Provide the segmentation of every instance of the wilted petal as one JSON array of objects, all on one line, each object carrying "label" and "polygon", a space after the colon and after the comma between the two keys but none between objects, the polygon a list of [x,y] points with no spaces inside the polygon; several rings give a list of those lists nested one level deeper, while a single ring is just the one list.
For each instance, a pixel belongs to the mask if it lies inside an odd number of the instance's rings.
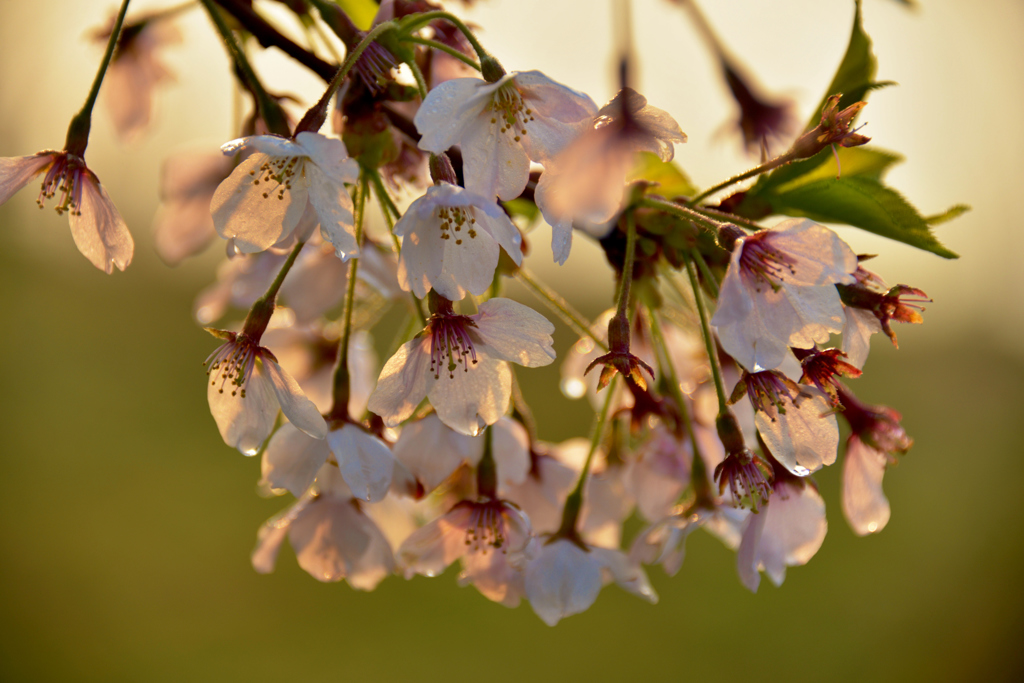
[{"label": "wilted petal", "polygon": [[886,454],[866,445],[856,436],[852,436],[849,440],[844,462],[842,500],[844,514],[853,530],[860,536],[881,531],[886,525],[890,517],[890,505],[882,489],[882,482],[887,462]]}]

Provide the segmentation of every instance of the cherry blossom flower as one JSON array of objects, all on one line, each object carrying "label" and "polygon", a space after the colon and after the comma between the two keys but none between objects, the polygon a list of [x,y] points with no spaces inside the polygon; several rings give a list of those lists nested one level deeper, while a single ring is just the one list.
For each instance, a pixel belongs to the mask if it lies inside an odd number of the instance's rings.
[{"label": "cherry blossom flower", "polygon": [[463,299],[467,291],[475,295],[482,295],[492,283],[499,258],[499,245],[518,266],[522,262],[521,237],[519,231],[504,212],[494,201],[446,182],[441,182],[428,188],[426,194],[413,202],[395,226],[394,233],[403,237],[398,274],[399,283],[403,290],[412,292],[422,299],[432,288],[446,298],[455,301]]},{"label": "cherry blossom flower", "polygon": [[300,566],[317,580],[327,582],[346,580],[354,589],[370,591],[394,571],[395,562],[388,540],[374,521],[364,511],[362,504],[352,497],[334,466],[326,464],[317,479],[317,487],[301,497],[296,503],[268,521],[259,529],[257,544],[252,554],[253,568],[260,573],[269,573],[274,570],[278,553],[285,537],[289,538]]},{"label": "cherry blossom flower", "polygon": [[[116,50],[105,75],[101,94],[113,121],[115,129],[123,140],[135,139],[149,124],[152,114],[153,92],[159,84],[174,81],[174,76],[159,59],[158,51],[168,45],[181,43],[182,37],[178,27],[166,17],[142,16],[124,25],[118,38]],[[113,17],[107,27],[93,33],[94,41],[105,45],[109,40],[114,23]]]},{"label": "cherry blossom flower", "polygon": [[827,342],[830,334],[842,331],[844,319],[842,304],[834,284],[852,282],[857,265],[856,255],[834,232],[807,219],[788,219],[771,228],[748,236],[726,235],[725,240],[736,237],[729,266],[723,280],[717,310],[711,321],[716,327],[721,345],[738,363],[751,372],[777,369],[790,354],[789,348],[812,348],[814,344]]},{"label": "cherry blossom flower", "polygon": [[463,571],[459,577],[460,586],[472,582],[485,597],[510,607],[516,607],[524,592],[522,566],[526,559],[532,534],[529,520],[514,504],[501,500],[485,500],[479,503],[463,500],[442,516],[409,535],[396,554],[407,579],[416,574],[436,576],[457,559],[463,559]]},{"label": "cherry blossom flower", "polygon": [[229,240],[241,254],[262,251],[288,237],[299,223],[309,203],[319,219],[322,236],[334,245],[339,258],[347,259],[357,255],[352,201],[344,185],[358,179],[358,165],[349,158],[343,142],[311,132],[300,132],[294,140],[270,135],[252,136],[231,141],[221,147],[228,156],[244,149],[251,149],[255,152],[241,163],[218,188],[211,203],[214,224],[221,237]]},{"label": "cherry blossom flower", "polygon": [[467,189],[486,198],[514,199],[522,193],[528,181],[530,160],[542,163],[560,152],[594,116],[597,107],[589,97],[554,81],[538,71],[508,73],[492,84],[477,78],[459,78],[445,81],[430,91],[415,116],[414,122],[422,137],[419,144],[420,148],[439,154],[456,145],[461,145]]},{"label": "cherry blossom flower", "polygon": [[280,367],[274,355],[245,334],[208,328],[212,335],[228,341],[210,355],[205,362],[209,378],[208,399],[211,411],[225,443],[250,456],[256,454],[273,428],[280,409],[296,428],[317,439],[323,439],[327,434],[327,426],[316,407],[301,391],[296,381]]},{"label": "cherry blossom flower", "polygon": [[354,423],[345,423],[328,431],[325,438],[312,438],[290,424],[283,425],[272,437],[265,450],[262,465],[262,484],[275,489],[286,489],[299,497],[309,488],[325,463],[333,462],[354,497],[370,502],[382,500],[390,488],[395,468],[395,460],[387,444]]},{"label": "cherry blossom flower", "polygon": [[123,219],[101,183],[82,158],[65,151],[43,151],[31,156],[0,158],[0,206],[37,176],[46,173],[36,202],[42,209],[46,202],[59,194],[56,209],[58,214],[68,213],[72,236],[78,249],[94,266],[110,275],[115,265],[121,272],[132,262],[134,242]]},{"label": "cherry blossom flower", "polygon": [[751,592],[756,592],[760,581],[759,571],[764,571],[777,587],[785,580],[786,567],[806,564],[820,548],[827,532],[824,501],[811,482],[778,472],[768,504],[758,513],[747,517],[737,555],[737,566],[741,581]]},{"label": "cherry blossom flower", "polygon": [[582,220],[596,224],[606,224],[619,212],[623,201],[628,173],[632,170],[640,152],[656,153],[663,161],[670,161],[674,156],[673,144],[686,142],[686,136],[672,117],[662,110],[648,104],[645,97],[626,87],[597,113],[590,126],[558,155],[547,163],[536,188],[536,202],[548,224],[552,226],[552,247],[556,261],[561,264],[567,259],[571,246],[573,221]]},{"label": "cherry blossom flower", "polygon": [[525,592],[535,613],[549,626],[554,626],[563,618],[585,611],[594,603],[602,586],[613,581],[625,590],[653,604],[659,599],[640,564],[618,550],[593,546],[580,541],[548,536],[541,539],[538,555],[527,564],[525,572]]},{"label": "cherry blossom flower", "polygon": [[217,187],[230,173],[233,167],[232,161],[220,154],[184,153],[166,158],[161,170],[160,191],[162,205],[154,222],[155,246],[160,257],[170,265],[176,265],[189,256],[195,255],[207,247],[216,234],[210,211],[210,204]]},{"label": "cherry blossom flower", "polygon": [[737,400],[745,392],[755,410],[755,424],[760,435],[773,457],[794,475],[805,476],[835,462],[838,445],[838,423],[828,396],[816,388],[797,384],[777,371],[769,371],[745,375],[734,391],[733,398]]},{"label": "cherry blossom flower", "polygon": [[429,399],[442,422],[461,434],[476,435],[484,426],[494,424],[508,410],[511,390],[511,373],[506,363],[515,362],[526,367],[537,367],[549,364],[555,359],[551,335],[555,328],[544,317],[523,305],[508,299],[496,298],[482,303],[475,315],[455,315],[449,302],[446,308],[431,316],[425,329],[413,340],[404,344],[386,364],[368,406],[371,411],[381,416],[387,426],[395,427],[409,417],[424,397]]}]

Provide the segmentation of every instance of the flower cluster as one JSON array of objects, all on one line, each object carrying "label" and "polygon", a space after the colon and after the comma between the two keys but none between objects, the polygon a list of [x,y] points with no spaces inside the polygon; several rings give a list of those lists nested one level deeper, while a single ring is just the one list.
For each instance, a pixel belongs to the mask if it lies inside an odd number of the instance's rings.
[{"label": "flower cluster", "polygon": [[[198,297],[194,315],[204,327],[247,308],[243,322],[206,329],[223,342],[206,361],[209,410],[226,445],[261,460],[260,488],[269,495],[293,494],[295,502],[260,528],[251,562],[258,572],[271,572],[287,536],[300,566],[315,578],[371,591],[388,575],[437,575],[458,562],[459,582],[510,608],[525,599],[547,625],[588,609],[609,582],[651,603],[658,599],[643,565],[679,571],[688,534],[702,527],[733,548],[742,585],[756,591],[763,571],[775,585],[818,552],[827,530],[825,504],[812,475],[840,459],[840,423],[850,427],[843,455],[842,511],[858,535],[880,531],[890,518],[881,476],[912,445],[894,409],[863,404],[843,381],[863,374],[873,332],[882,331],[895,343],[891,322],[920,323],[924,292],[902,284],[888,288],[839,235],[804,212],[763,225],[760,221],[785,206],[776,196],[755,211],[743,196],[708,204],[717,190],[759,175],[751,194],[801,179],[839,145],[846,154],[869,141],[851,125],[865,105],[830,92],[820,119],[786,153],[699,194],[672,159],[686,136],[675,119],[631,87],[626,50],[618,92],[600,109],[589,96],[535,71],[507,72],[460,19],[429,2],[386,1],[372,26],[362,32],[335,3],[289,3],[302,20],[333,31],[348,49],[339,65],[304,50],[242,4],[206,5],[254,106],[252,120],[214,156],[176,157],[167,165],[156,243],[165,262],[178,263],[220,236],[227,256],[214,284]],[[76,246],[106,273],[130,264],[133,244],[124,222],[84,159],[93,100],[108,68],[115,91],[108,94],[119,130],[134,137],[149,123],[151,90],[169,78],[155,51],[179,37],[164,14],[124,22],[124,8],[101,36],[109,48],[87,106],[72,121],[65,150],[0,160],[0,204],[38,175],[43,177],[39,200],[69,213]],[[555,326],[542,314],[504,294],[514,277],[581,336],[562,361],[562,390],[571,398],[589,397],[596,412],[591,438],[545,443],[516,375],[555,362]],[[570,259],[574,230],[597,239],[618,279],[613,308],[594,325],[525,269],[530,231],[548,229],[556,263]],[[328,82],[323,97],[294,124],[241,51],[224,13],[266,44],[287,48]],[[732,64],[724,61],[726,82],[741,104],[745,144],[762,148],[784,137],[783,108],[759,104]],[[624,523],[635,515],[645,526],[635,538],[624,538]],[[331,113],[338,136],[320,132]]]}]

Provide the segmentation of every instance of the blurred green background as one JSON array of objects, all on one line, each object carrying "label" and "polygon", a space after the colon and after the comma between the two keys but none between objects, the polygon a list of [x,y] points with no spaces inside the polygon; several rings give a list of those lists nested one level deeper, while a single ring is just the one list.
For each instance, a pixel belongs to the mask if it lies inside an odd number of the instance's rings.
[{"label": "blurred green background", "polygon": [[[955,263],[845,231],[857,251],[883,251],[877,268],[888,280],[919,286],[935,298],[922,326],[899,328],[900,352],[876,338],[865,376],[852,384],[862,398],[899,409],[916,446],[884,479],[893,519],[877,537],[856,539],[839,513],[839,467],[816,477],[829,510],[830,534],[810,565],[790,569],[784,586],[749,594],[736,580],[735,555],[706,533],[690,537],[686,562],[677,577],[649,571],[662,602],[653,607],[609,586],[590,610],[549,629],[524,604],[511,611],[456,585],[454,570],[435,580],[390,578],[370,595],[310,579],[284,549],[275,575],[257,576],[248,562],[258,526],[287,503],[255,496],[259,465],[223,445],[206,406],[202,362],[215,343],[190,320],[193,296],[212,279],[216,253],[170,270],[151,252],[158,163],[169,148],[197,138],[219,140],[229,134],[228,94],[196,105],[201,88],[226,88],[225,72],[203,78],[202,59],[224,60],[200,15],[188,18],[186,37],[198,52],[173,62],[182,84],[162,95],[155,133],[134,148],[117,145],[99,110],[89,158],[128,221],[138,245],[128,272],[105,277],[76,252],[64,220],[34,207],[31,187],[0,209],[0,389],[0,458],[5,486],[0,501],[0,681],[447,680],[484,677],[496,681],[591,679],[767,681],[907,681],[1024,680],[1023,513],[1018,495],[1024,475],[1020,438],[1024,365],[1021,342],[1021,236],[1013,211],[1023,139],[1013,119],[1020,107],[1019,79],[1024,11],[1008,0],[968,12],[953,2],[925,2],[917,15],[880,0],[865,3],[865,22],[881,62],[879,77],[905,81],[905,87],[873,95],[870,130],[882,146],[907,153],[909,160],[891,180],[928,214],[965,201],[976,210],[938,233],[963,259]],[[89,2],[33,20],[43,2],[0,5],[0,155],[18,155],[61,144],[68,116],[79,106],[99,55],[80,38],[114,3]],[[833,38],[820,77],[780,72],[776,65],[756,69],[770,84],[800,83],[802,114],[818,96],[842,52],[851,10],[848,3],[781,3],[780,32]],[[680,111],[655,98],[667,65],[650,58],[644,75],[648,98],[675,113],[692,140],[678,155],[701,185],[745,166],[733,140],[710,141],[729,108],[705,125],[698,105]],[[586,405],[561,399],[554,366],[521,374],[543,438],[556,441],[583,433],[590,423]],[[608,298],[580,298],[594,280],[602,297],[610,290],[601,256],[580,241],[565,269],[536,268],[592,316],[608,305]],[[749,64],[761,64],[762,7],[727,32]],[[473,16],[485,28],[516,5],[493,1]],[[831,25],[786,23],[783,11],[804,16],[820,4]],[[663,3],[637,3],[637,31],[656,30],[644,17],[667,11]],[[959,74],[942,67],[953,58],[969,76],[953,91],[930,85]],[[742,2],[707,11],[721,27]],[[560,354],[574,340],[561,326],[556,339]],[[514,39],[492,30],[483,34],[497,47]],[[997,112],[999,127],[980,120]]]}]

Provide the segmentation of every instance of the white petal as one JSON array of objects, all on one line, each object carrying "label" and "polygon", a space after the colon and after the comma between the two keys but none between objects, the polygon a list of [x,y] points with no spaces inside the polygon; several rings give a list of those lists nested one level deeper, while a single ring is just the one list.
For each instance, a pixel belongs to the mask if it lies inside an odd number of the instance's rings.
[{"label": "white petal", "polygon": [[469,547],[466,541],[472,509],[465,505],[457,505],[444,515],[427,524],[409,536],[396,553],[406,578],[410,578],[414,575],[437,576],[454,561],[466,553]]},{"label": "white petal", "polygon": [[487,102],[486,98],[475,97],[480,89],[487,85],[482,79],[472,78],[450,79],[432,89],[417,111],[413,121],[422,137],[419,143],[421,149],[440,154],[459,142],[464,129],[472,120],[479,116]]},{"label": "white petal", "polygon": [[263,574],[273,572],[281,545],[291,525],[295,519],[302,515],[306,507],[312,499],[308,497],[302,497],[294,504],[269,520],[258,530],[257,543],[251,555],[251,562],[256,572]]},{"label": "white petal", "polygon": [[882,482],[887,462],[886,455],[863,443],[856,436],[852,436],[848,443],[843,469],[843,477],[842,502],[844,514],[855,533],[861,536],[881,531],[886,525],[890,517],[890,505],[882,489]]},{"label": "white petal", "polygon": [[[521,245],[522,237],[518,229],[504,212],[499,210],[495,216],[490,212],[484,213],[475,209],[473,214],[480,226],[491,235],[517,265],[522,265],[522,249]],[[492,202],[492,206],[497,206]]]},{"label": "white petal", "polygon": [[593,554],[586,552],[567,540],[561,539],[542,546],[539,556],[527,565],[525,580],[526,593],[534,611],[548,626],[554,626],[560,619],[585,611],[593,604],[602,586],[601,560]]},{"label": "white petal", "polygon": [[0,158],[0,205],[4,204],[17,192],[43,171],[46,167],[53,163],[55,153],[42,153],[28,156]]},{"label": "white petal", "polygon": [[306,164],[304,169],[309,183],[309,200],[315,209],[320,222],[321,233],[335,248],[338,257],[344,260],[359,255],[355,234],[352,199],[341,181],[327,175],[316,164]]},{"label": "white petal", "polygon": [[508,411],[511,393],[511,372],[505,362],[483,358],[476,364],[470,363],[465,371],[458,367],[454,372],[454,377],[450,377],[442,371],[439,379],[434,382],[428,393],[428,398],[442,421],[456,431],[471,436],[477,435],[484,427],[495,423]]},{"label": "white petal", "polygon": [[296,140],[318,169],[335,184],[339,185],[357,182],[359,175],[359,167],[356,161],[348,157],[347,150],[344,144],[341,140],[306,131],[298,134]]},{"label": "white petal", "polygon": [[246,385],[244,399],[230,382],[222,383],[221,378],[207,379],[208,400],[212,415],[226,444],[236,448],[244,454],[251,456],[256,454],[271,431],[277,416],[279,405],[273,387],[261,361],[257,361],[253,372]]},{"label": "white petal", "polygon": [[590,124],[597,111],[597,107],[588,95],[569,88],[552,80],[539,71],[514,73],[515,86],[522,96],[525,106],[531,110],[532,120],[526,122],[527,135],[523,137],[522,143],[532,160],[542,163],[557,154]]},{"label": "white petal", "polygon": [[506,123],[499,115],[491,116],[485,111],[482,115],[469,122],[462,134],[460,142],[464,164],[464,174],[467,189],[486,197],[498,197],[503,200],[511,200],[522,194],[529,178],[530,163],[525,150],[514,138],[511,131],[501,132],[500,127]]},{"label": "white petal", "polygon": [[751,514],[747,519],[737,554],[737,567],[741,582],[752,592],[756,592],[759,586],[760,580],[759,568],[761,567],[759,547],[767,518],[767,508],[763,508],[758,514]]},{"label": "white petal", "polygon": [[436,414],[431,414],[423,419],[405,426],[394,448],[394,456],[408,467],[418,481],[422,483],[425,489],[425,493],[429,493],[445,480],[464,462],[469,461],[478,462],[483,452],[483,439],[471,437],[459,433],[444,425]]},{"label": "white petal", "polygon": [[353,424],[345,424],[341,429],[330,431],[327,436],[327,442],[338,463],[339,469],[346,483],[350,488],[354,497],[372,502],[378,501],[384,498],[390,485],[394,466],[394,459],[390,450],[384,442]]},{"label": "white petal", "polygon": [[509,299],[493,298],[481,304],[478,313],[472,316],[477,328],[471,332],[478,336],[486,347],[486,353],[491,357],[517,363],[526,367],[538,367],[550,364],[556,357],[551,336],[555,327],[542,315],[524,305]]},{"label": "white petal", "polygon": [[295,497],[300,497],[312,484],[320,468],[326,461],[329,454],[329,449],[323,440],[311,437],[300,431],[291,424],[286,423],[274,434],[263,453],[262,466],[262,481],[273,488],[289,490]]},{"label": "white petal", "polygon": [[314,404],[302,392],[297,382],[275,362],[265,359],[264,364],[272,384],[274,392],[284,414],[295,427],[315,438],[322,439],[327,435],[327,425]]},{"label": "white petal", "polygon": [[514,486],[524,482],[530,469],[529,438],[525,428],[520,423],[504,416],[493,425],[493,454],[497,468],[500,483],[504,486]]},{"label": "white petal", "polygon": [[845,323],[842,333],[842,345],[841,349],[847,356],[846,360],[857,368],[863,368],[870,350],[870,337],[874,334],[882,331],[881,325],[878,319],[872,311],[853,307],[844,306],[845,316]]},{"label": "white petal", "polygon": [[387,362],[379,375],[376,389],[370,397],[367,408],[382,418],[387,426],[395,427],[408,418],[427,394],[428,389],[434,380],[433,373],[430,367],[430,339],[427,334],[404,344]]},{"label": "white petal", "polygon": [[774,457],[791,472],[798,476],[804,476],[835,462],[838,445],[838,424],[828,400],[817,389],[801,386],[795,403],[787,397],[783,398],[786,413],[758,411],[755,416],[755,423],[758,431]]},{"label": "white petal", "polygon": [[93,265],[109,274],[115,266],[122,271],[131,263],[134,247],[133,240],[122,217],[98,179],[86,170],[81,177],[81,204],[78,212],[71,212],[70,219],[71,232],[78,249]]},{"label": "white petal", "polygon": [[801,218],[792,218],[783,221],[772,227],[765,237],[771,246],[781,251],[793,261],[793,273],[786,273],[786,281],[797,285],[816,286],[837,283],[853,283],[852,273],[857,269],[858,261],[855,253],[835,232],[810,220]]},{"label": "white petal", "polygon": [[620,551],[608,548],[592,547],[590,552],[599,559],[612,580],[623,589],[653,604],[658,603],[658,597],[650,583],[646,574],[637,561],[633,561]]},{"label": "white petal", "polygon": [[827,532],[824,501],[812,485],[798,483],[782,482],[777,484],[767,505],[757,514],[749,515],[737,557],[740,578],[746,587],[755,592],[759,583],[759,570],[763,570],[776,586],[781,585],[785,578],[786,567],[806,564],[820,548]]},{"label": "white petal", "polygon": [[233,239],[239,253],[252,253],[265,250],[292,232],[305,210],[308,199],[308,191],[305,179],[298,174],[293,179],[293,186],[290,191],[285,191],[282,199],[278,186],[272,182],[262,181],[256,186],[253,181],[260,176],[260,168],[271,159],[264,154],[256,153],[240,163],[227,179],[221,183],[214,194],[210,207],[217,232],[223,239]]},{"label": "white petal", "polygon": [[221,146],[221,151],[225,154],[232,154],[244,148],[254,150],[265,155],[282,157],[307,156],[308,152],[301,146],[289,139],[274,135],[258,135],[230,141]]},{"label": "white petal", "polygon": [[358,511],[353,501],[324,496],[312,502],[303,515],[292,523],[289,534],[299,565],[312,576],[321,581],[337,581],[347,577],[354,588],[370,590],[393,570],[394,565],[387,542],[373,523]]}]

